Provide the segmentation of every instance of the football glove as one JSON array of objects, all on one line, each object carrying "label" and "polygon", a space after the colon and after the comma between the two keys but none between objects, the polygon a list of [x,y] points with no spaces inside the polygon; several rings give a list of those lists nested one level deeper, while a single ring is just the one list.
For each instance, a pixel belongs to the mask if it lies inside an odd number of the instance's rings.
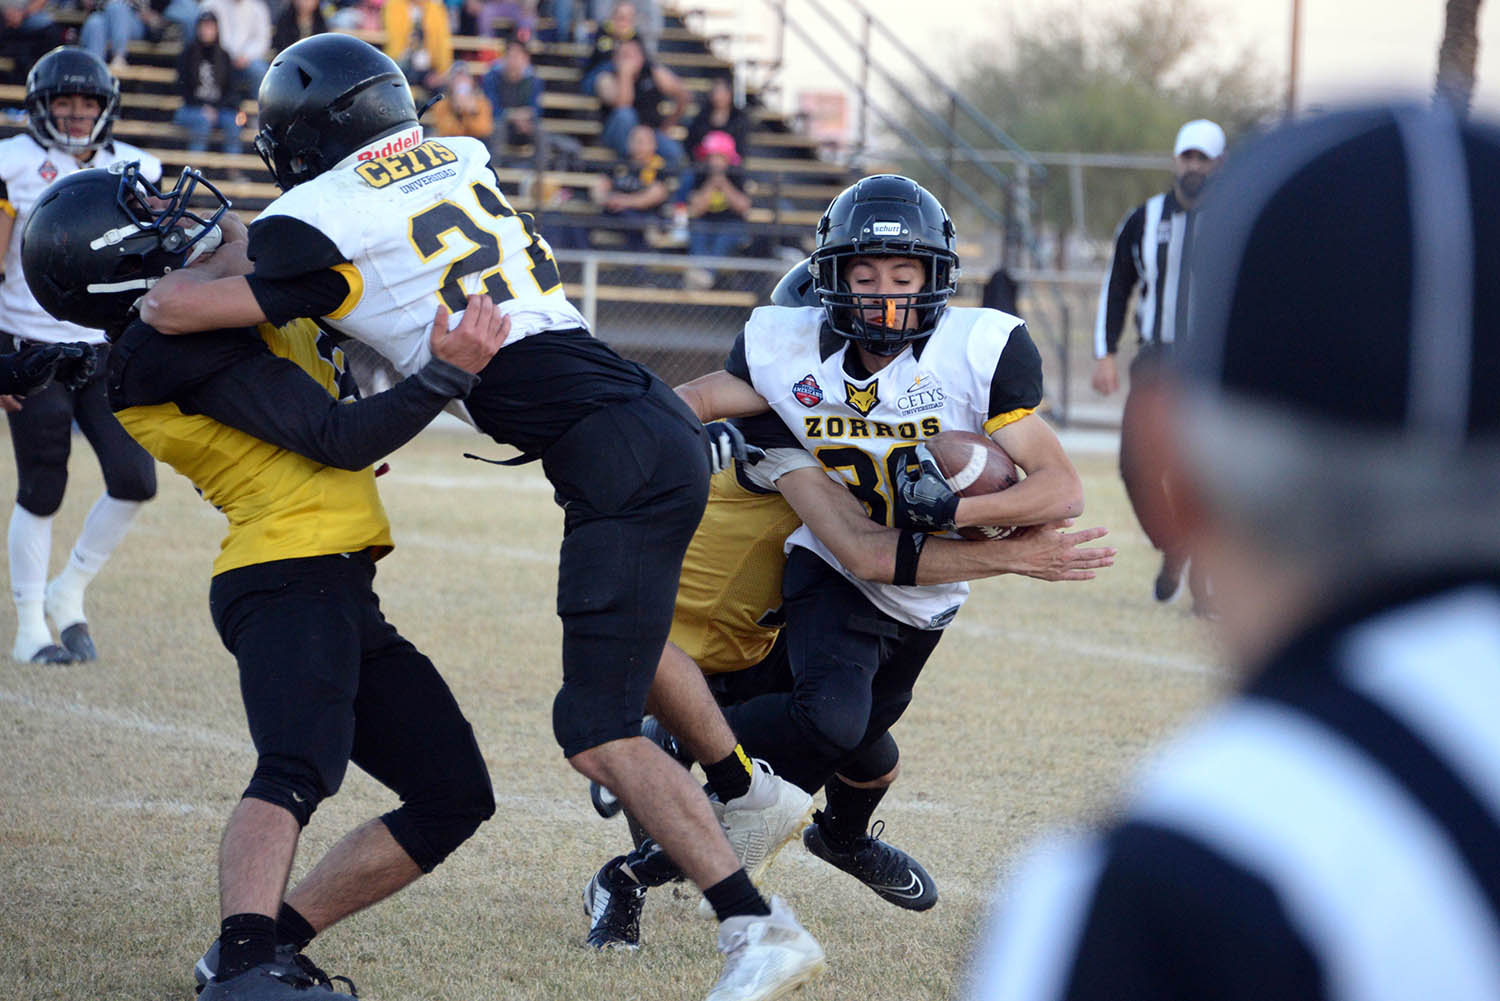
[{"label": "football glove", "polygon": [[956,528],[956,514],[959,498],[951,488],[926,445],[920,442],[914,449],[914,461],[905,467],[898,485],[895,514],[897,527],[929,532],[951,531]]},{"label": "football glove", "polygon": [[29,346],[17,352],[0,357],[0,394],[23,396],[32,393],[46,385],[52,378],[62,354],[60,344],[39,344]]},{"label": "football glove", "polygon": [[711,473],[715,474],[729,467],[734,460],[754,464],[764,457],[765,452],[758,447],[747,443],[741,431],[730,422],[716,421],[704,425],[705,438]]},{"label": "football glove", "polygon": [[75,391],[82,388],[95,374],[98,358],[98,353],[94,346],[83,342],[71,342],[55,345],[61,351],[55,368],[54,379],[68,389]]}]

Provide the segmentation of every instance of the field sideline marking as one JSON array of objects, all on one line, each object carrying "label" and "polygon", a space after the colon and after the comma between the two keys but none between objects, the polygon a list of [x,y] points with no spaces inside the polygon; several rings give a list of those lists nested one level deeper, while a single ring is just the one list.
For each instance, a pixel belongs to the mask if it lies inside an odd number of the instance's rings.
[{"label": "field sideline marking", "polygon": [[125,729],[153,735],[167,735],[215,748],[253,754],[255,749],[248,740],[238,740],[207,729],[154,721],[134,711],[116,711],[72,701],[41,699],[25,694],[0,689],[0,703],[7,703],[32,711],[108,724]]}]

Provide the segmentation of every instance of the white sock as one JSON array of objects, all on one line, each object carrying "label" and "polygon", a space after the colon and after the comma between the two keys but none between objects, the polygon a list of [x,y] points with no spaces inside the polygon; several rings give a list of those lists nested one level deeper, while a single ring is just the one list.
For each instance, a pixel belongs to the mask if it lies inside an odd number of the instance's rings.
[{"label": "white sock", "polygon": [[43,604],[48,562],[50,556],[52,516],[39,517],[16,505],[13,509],[8,532],[8,546],[11,587],[17,611],[17,633],[13,649],[14,659],[28,662],[36,652],[53,642],[44,617]]},{"label": "white sock", "polygon": [[83,604],[85,590],[126,534],[141,506],[141,502],[118,500],[106,494],[99,498],[89,512],[67,563],[58,576],[49,583],[46,589],[46,610],[59,630],[73,624],[86,621]]}]

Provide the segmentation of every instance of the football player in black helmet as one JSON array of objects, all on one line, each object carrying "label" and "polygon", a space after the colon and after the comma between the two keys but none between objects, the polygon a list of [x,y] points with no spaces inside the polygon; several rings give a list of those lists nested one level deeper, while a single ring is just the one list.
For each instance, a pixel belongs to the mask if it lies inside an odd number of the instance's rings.
[{"label": "football player in black helmet", "polygon": [[277,55],[259,88],[260,129],[254,146],[283,191],[318,176],[374,140],[418,128],[418,115],[406,78],[394,61],[377,49],[347,34],[321,33],[298,41]]},{"label": "football player in black helmet", "polygon": [[817,293],[825,309],[829,329],[881,357],[897,354],[906,344],[932,333],[954,293],[959,262],[955,247],[956,232],[946,210],[932,194],[909,178],[897,175],[873,175],[850,186],[832,201],[816,227],[817,247],[809,261]]},{"label": "football player in black helmet", "polygon": [[27,76],[25,102],[29,132],[42,146],[55,148],[77,156],[91,152],[108,143],[120,98],[119,85],[100,58],[81,48],[59,47],[46,54],[32,68]]},{"label": "football player in black helmet", "polygon": [[[124,537],[141,504],[155,495],[155,463],[120,427],[108,408],[102,374],[82,381],[58,379],[21,397],[0,395],[0,409],[6,410],[16,462],[18,487],[7,533],[10,577],[17,611],[17,627],[11,655],[18,661],[62,662],[93,659],[97,653],[84,612],[85,589]],[[25,100],[28,132],[0,140],[0,246],[5,247],[5,264],[0,270],[0,351],[84,341],[103,348],[104,334],[54,319],[35,299],[21,277],[20,242],[33,205],[49,185],[90,168],[138,162],[140,174],[153,183],[161,179],[158,159],[110,137],[120,89],[102,61],[83,49],[62,46],[43,55],[29,70]],[[61,572],[49,582],[52,521],[64,498],[75,423],[100,461],[105,490],[94,504]]]},{"label": "football player in black helmet", "polygon": [[[328,978],[298,953],[316,933],[428,873],[473,833],[495,808],[487,770],[469,724],[431,662],[385,621],[371,586],[376,560],[391,550],[390,530],[376,490],[372,463],[411,439],[451,400],[466,395],[505,338],[510,325],[487,296],[470,296],[462,322],[450,332],[446,307],[439,307],[428,334],[432,356],[415,375],[386,392],[356,401],[341,351],[308,319],[168,339],[134,317],[135,301],[169,270],[217,270],[244,258],[246,233],[222,200],[208,217],[186,209],[195,187],[217,193],[191,170],[170,193],[157,193],[131,165],[119,171],[90,170],[61,182],[41,197],[26,228],[23,253],[25,277],[55,316],[111,330],[110,399],[124,427],[196,486],[230,522],[209,589],[210,610],[227,648],[235,655],[257,765],[221,841],[221,935],[197,966],[202,1001],[294,1001],[333,992]],[[405,805],[356,827],[301,883],[286,889],[299,834],[320,802],[336,792],[351,761],[394,791]]]},{"label": "football player in black helmet", "polygon": [[[48,188],[34,207],[22,237],[22,262],[26,281],[38,303],[56,319],[117,334],[134,319],[136,302],[163,274],[187,266],[218,247],[222,236],[218,224],[230,206],[228,200],[196,170],[185,169],[173,188],[163,193],[142,176],[137,162],[101,170],[89,170],[67,177]],[[189,201],[202,187],[217,203],[208,217],[189,209]]]}]

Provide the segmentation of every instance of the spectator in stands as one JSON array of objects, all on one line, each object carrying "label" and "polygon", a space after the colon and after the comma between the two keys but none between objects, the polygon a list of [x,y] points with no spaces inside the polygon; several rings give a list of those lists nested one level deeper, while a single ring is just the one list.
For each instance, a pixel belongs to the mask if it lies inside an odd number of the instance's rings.
[{"label": "spectator in stands", "polygon": [[631,224],[625,232],[625,245],[628,250],[644,251],[648,249],[644,231],[648,224],[659,217],[659,210],[667,201],[674,186],[670,165],[657,150],[655,132],[648,125],[636,125],[629,134],[626,154],[610,173],[601,177],[595,187],[594,198],[607,214],[619,218]]},{"label": "spectator in stands", "polygon": [[338,0],[334,10],[328,18],[329,25],[332,30],[353,32],[366,31],[372,32],[384,30],[384,10],[382,0]]},{"label": "spectator in stands", "polygon": [[441,86],[454,61],[454,56],[448,12],[440,0],[386,0],[383,12],[384,27],[387,37],[385,52],[402,67],[409,80],[431,89]]},{"label": "spectator in stands", "polygon": [[463,135],[478,139],[491,145],[494,126],[491,103],[463,62],[455,62],[445,98],[433,107],[434,123],[439,134],[447,136]]},{"label": "spectator in stands", "polygon": [[536,140],[541,113],[541,95],[545,87],[533,68],[529,47],[517,39],[507,45],[503,57],[493,63],[482,79],[481,86],[498,120],[495,125],[493,145],[503,157],[505,147],[533,144]]},{"label": "spectator in stands", "polygon": [[707,134],[713,131],[727,132],[734,140],[736,151],[742,155],[747,148],[750,129],[750,118],[734,101],[733,79],[725,73],[714,77],[703,106],[687,127],[686,148],[696,152]]},{"label": "spectator in stands", "polygon": [[474,35],[485,38],[503,37],[529,43],[536,35],[536,0],[464,0],[464,19],[472,19]]},{"label": "spectator in stands", "polygon": [[235,72],[230,55],[220,44],[217,16],[206,9],[198,16],[192,40],[184,46],[178,60],[178,90],[184,104],[174,112],[173,122],[190,132],[186,148],[191,151],[207,150],[210,133],[217,127],[222,132],[222,151],[233,155],[242,152],[239,116],[240,95],[235,85]]},{"label": "spectator in stands", "polygon": [[253,96],[258,93],[259,85],[269,66],[271,31],[270,13],[265,0],[204,0],[203,9],[214,13],[217,19],[221,46],[228,52],[236,72],[237,89],[244,95]]},{"label": "spectator in stands", "polygon": [[291,0],[277,18],[274,26],[271,45],[273,52],[278,52],[303,38],[329,31],[329,26],[324,17],[319,0]]},{"label": "spectator in stands", "polygon": [[3,73],[3,83],[23,84],[31,67],[48,51],[60,42],[61,34],[51,16],[45,9],[47,0],[0,0],[0,54],[10,59],[12,68]]},{"label": "spectator in stands", "polygon": [[602,138],[605,144],[623,155],[631,132],[638,125],[649,126],[655,135],[658,152],[675,167],[684,159],[683,146],[666,131],[679,120],[687,101],[687,90],[674,72],[648,59],[639,39],[632,38],[617,44],[609,70],[600,74],[597,84],[604,124]]},{"label": "spectator in stands", "polygon": [[[630,0],[633,7],[633,25],[646,47],[648,54],[655,55],[657,51],[664,25],[664,13],[658,0]],[[595,24],[602,24],[613,17],[620,0],[588,0],[588,18]]]},{"label": "spectator in stands", "polygon": [[636,5],[634,0],[618,0],[608,20],[601,23],[594,37],[592,50],[582,65],[580,87],[583,93],[598,97],[596,84],[601,74],[609,69],[617,48],[621,42],[637,37],[636,20]]},{"label": "spectator in stands", "polygon": [[[740,168],[741,159],[732,136],[726,131],[710,131],[694,151],[698,165],[693,174],[691,193],[687,197],[687,213],[693,222],[690,229],[689,252],[692,257],[729,256],[745,242],[747,235],[745,223],[752,206],[744,173]],[[714,282],[714,273],[707,268],[693,267],[684,274],[684,281],[690,288],[710,288]]]},{"label": "spectator in stands", "polygon": [[198,11],[196,0],[108,0],[87,15],[80,29],[78,45],[110,64],[112,72],[117,72],[126,65],[128,44],[132,41],[147,39],[158,41],[164,37],[170,24],[176,24],[183,39],[190,39]]}]

